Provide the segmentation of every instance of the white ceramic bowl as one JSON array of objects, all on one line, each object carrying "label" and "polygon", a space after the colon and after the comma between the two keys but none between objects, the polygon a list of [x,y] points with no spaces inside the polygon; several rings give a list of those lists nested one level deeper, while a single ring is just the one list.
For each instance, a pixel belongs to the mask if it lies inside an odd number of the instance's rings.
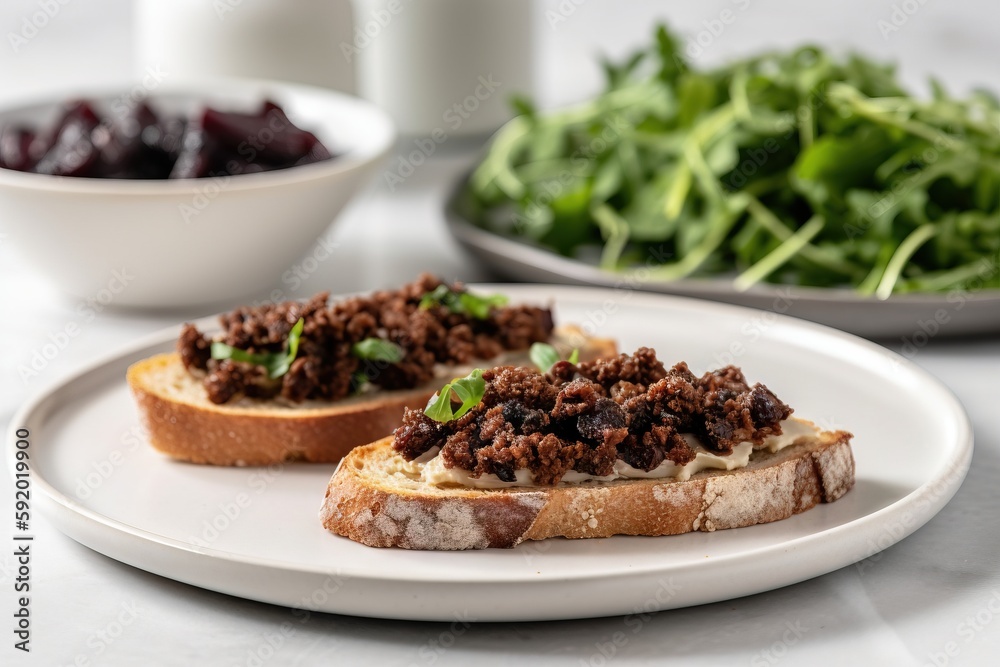
[{"label": "white ceramic bowl", "polygon": [[[314,133],[337,156],[332,160],[275,171],[218,178],[152,181],[58,177],[0,169],[0,228],[46,277],[70,294],[84,299],[111,294],[114,306],[162,308],[222,303],[267,290],[313,244],[349,200],[369,178],[394,141],[394,129],[388,117],[374,105],[346,95],[313,87],[261,81],[219,80],[158,87],[148,98],[157,113],[191,113],[205,105],[231,110],[255,110],[266,97],[279,103],[295,124]],[[0,111],[0,125],[17,124],[40,128],[53,123],[60,105],[72,97],[93,100],[105,111],[129,92],[120,90],[95,94],[78,91],[49,100]]]}]

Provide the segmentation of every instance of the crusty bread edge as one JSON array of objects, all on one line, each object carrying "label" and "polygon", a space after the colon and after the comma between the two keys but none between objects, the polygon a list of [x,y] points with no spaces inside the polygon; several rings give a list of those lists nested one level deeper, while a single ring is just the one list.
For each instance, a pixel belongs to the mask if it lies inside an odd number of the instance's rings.
[{"label": "crusty bread edge", "polygon": [[825,502],[835,501],[854,486],[854,461],[850,446],[851,434],[841,431],[825,432],[775,453],[756,452],[748,468],[732,471],[704,471],[687,480],[620,480],[608,483],[488,490],[452,488],[426,493],[382,485],[363,473],[363,461],[380,448],[391,447],[391,437],[357,448],[343,460],[330,480],[320,514],[321,523],[330,531],[370,546],[434,550],[451,550],[513,547],[525,540],[539,540],[551,537],[584,538],[618,535],[669,535],[741,527],[781,520]]},{"label": "crusty bread edge", "polygon": [[160,354],[136,363],[127,370],[127,380],[136,402],[140,419],[150,442],[156,449],[176,459],[195,463],[231,466],[261,466],[296,460],[312,462],[336,462],[354,447],[391,433],[399,424],[404,407],[424,405],[437,389],[426,387],[409,391],[392,392],[375,400],[332,405],[319,409],[293,410],[258,410],[215,405],[208,402],[197,404],[174,399],[148,383],[158,367],[181,363],[177,354]]}]

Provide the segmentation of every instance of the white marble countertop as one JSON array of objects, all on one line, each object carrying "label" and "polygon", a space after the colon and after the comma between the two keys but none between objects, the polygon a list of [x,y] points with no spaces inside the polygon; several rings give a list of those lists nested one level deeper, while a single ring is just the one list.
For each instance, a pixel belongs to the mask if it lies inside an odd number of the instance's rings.
[{"label": "white marble countertop", "polygon": [[[36,538],[32,574],[33,653],[16,652],[9,619],[0,648],[0,664],[70,665],[201,664],[247,665],[376,664],[386,665],[641,664],[671,660],[684,665],[869,664],[970,665],[993,664],[1000,649],[1000,517],[996,480],[1000,478],[1000,402],[995,385],[1000,374],[1000,337],[930,341],[913,359],[953,390],[971,415],[977,443],[971,471],[953,501],[925,527],[875,558],[800,584],[743,599],[656,614],[636,632],[619,617],[547,623],[479,624],[457,633],[450,625],[314,615],[290,636],[280,634],[290,610],[201,590],[118,563],[63,536],[42,516],[33,517]],[[393,194],[375,183],[346,210],[331,233],[339,251],[291,295],[304,296],[318,290],[351,291],[394,285],[423,269],[470,281],[490,277],[463,255],[444,230],[439,209],[446,189],[469,161],[468,153],[452,152],[430,161]],[[20,257],[16,245],[0,236],[0,364],[0,422],[6,430],[17,405],[94,358],[145,334],[206,312],[142,313],[103,311],[35,378],[22,382],[15,369],[74,315],[74,302],[52,291]],[[86,35],[54,22],[31,46],[37,51],[22,58],[0,57],[4,98],[38,90],[38,73],[53,72],[45,86],[79,80],[92,67],[105,67],[97,79],[117,80],[128,73],[119,60],[128,50],[126,2],[105,0],[99,20],[72,2],[63,11],[92,28]],[[887,52],[918,52],[921,38],[934,47],[921,55],[921,63],[944,63],[964,85],[974,81],[998,83],[993,35],[1000,18],[995,3],[958,2],[939,7],[929,2],[894,39]],[[567,99],[592,85],[589,70],[558,69],[552,63],[570,63],[565,54],[586,52],[612,38],[585,40],[606,22],[622,34],[640,35],[626,27],[655,13],[648,1],[616,16],[607,1],[591,0],[578,5],[577,23],[553,30],[541,19],[548,79],[563,81],[559,71],[578,72],[551,99]],[[8,620],[15,606],[13,553],[5,546],[0,557],[0,609]],[[764,10],[792,4],[761,1],[747,4],[747,20],[787,42],[785,31],[768,22]],[[712,2],[683,10],[683,24],[692,30],[730,3]],[[867,31],[893,3],[854,3]],[[36,3],[19,0],[2,10],[4,32]],[[11,516],[13,493],[8,475],[0,483],[0,516]],[[748,29],[719,46],[720,52],[759,42]],[[848,42],[855,24],[842,18],[826,27]],[[778,22],[813,26],[813,19],[793,13]],[[886,53],[877,29],[866,43]],[[84,63],[64,60],[77,52]],[[811,28],[812,35],[823,36],[823,26]]]}]

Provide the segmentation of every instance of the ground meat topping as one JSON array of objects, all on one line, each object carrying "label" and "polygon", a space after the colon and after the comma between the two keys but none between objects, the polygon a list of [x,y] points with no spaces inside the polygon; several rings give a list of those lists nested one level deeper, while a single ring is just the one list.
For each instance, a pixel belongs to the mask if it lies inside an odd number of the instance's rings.
[{"label": "ground meat topping", "polygon": [[467,470],[474,479],[492,473],[503,481],[514,482],[517,470],[528,469],[537,485],[557,484],[569,470],[601,477],[613,474],[616,460],[648,472],[667,460],[682,466],[695,459],[695,452],[682,434],[696,435],[707,450],[728,455],[739,442],[762,443],[767,436],[781,434],[781,424],[793,411],[762,384],[748,385],[740,369],[730,366],[695,377],[684,362],[666,369],[651,348],[641,348],[633,354],[575,364],[560,361],[545,375],[527,368],[501,367],[484,371],[485,393],[481,402],[457,420],[440,424],[418,410],[407,410],[394,439],[394,447],[406,460],[413,460],[438,446],[445,467]]},{"label": "ground meat topping", "polygon": [[[440,303],[421,304],[424,297],[445,283],[426,273],[414,282],[392,291],[381,291],[328,305],[329,293],[320,293],[305,302],[291,301],[236,309],[219,317],[223,333],[211,339],[189,323],[183,327],[177,348],[186,369],[201,378],[209,399],[220,405],[241,396],[264,398],[280,396],[292,401],[341,399],[368,383],[384,389],[414,388],[433,379],[435,364],[466,364],[475,360],[492,358],[504,351],[526,350],[532,343],[549,340],[554,327],[549,309],[526,306],[492,306],[482,319]],[[210,350],[213,339],[252,354],[283,352],[292,329],[300,318],[304,321],[298,352],[288,371],[276,379],[269,378],[264,367],[241,361],[212,359]],[[362,360],[353,355],[352,346],[367,338],[380,338],[394,343],[403,350],[403,358],[397,362]],[[457,283],[446,286],[453,295],[465,294],[464,285]]]}]

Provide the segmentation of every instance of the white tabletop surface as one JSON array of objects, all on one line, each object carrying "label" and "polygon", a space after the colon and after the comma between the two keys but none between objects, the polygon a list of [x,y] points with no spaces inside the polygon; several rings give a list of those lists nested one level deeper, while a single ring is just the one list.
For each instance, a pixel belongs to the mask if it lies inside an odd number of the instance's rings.
[{"label": "white tabletop surface", "polygon": [[[32,654],[15,651],[10,619],[15,606],[13,548],[0,547],[0,609],[4,617],[0,664],[78,665],[245,665],[378,664],[382,665],[641,664],[671,660],[688,665],[995,664],[1000,648],[1000,517],[996,480],[1000,478],[1000,337],[969,340],[934,339],[912,358],[954,391],[971,415],[977,441],[972,468],[957,496],[937,517],[911,537],[871,559],[813,580],[754,597],[653,615],[638,624],[619,617],[578,621],[473,625],[400,622],[315,614],[304,624],[288,609],[229,597],[168,580],[113,561],[64,537],[42,516],[33,516]],[[941,72],[959,90],[980,82],[1000,89],[995,32],[1000,25],[997,2],[897,3],[920,8],[884,39],[877,21],[891,18],[893,2],[818,3],[769,0],[723,0],[666,12],[689,35],[730,6],[742,13],[706,57],[718,59],[750,47],[818,38],[908,60],[907,79],[918,80],[928,71]],[[290,296],[304,296],[318,290],[349,291],[396,285],[424,269],[470,281],[490,278],[446,236],[440,212],[445,190],[470,160],[469,153],[453,150],[422,167],[392,194],[376,182],[344,212],[331,233],[339,251]],[[144,334],[206,312],[137,313],[100,312],[36,377],[23,382],[16,370],[57,331],[78,317],[75,302],[54,292],[20,257],[17,246],[0,234],[0,423],[7,427],[17,405],[92,359]],[[67,4],[23,51],[15,54],[0,44],[0,101],[75,83],[118,81],[129,75],[129,6],[126,0]],[[578,98],[598,82],[588,58],[598,48],[617,53],[644,39],[652,16],[663,16],[663,2],[612,3],[608,0],[547,0],[539,3],[540,77],[547,104]],[[0,9],[0,34],[13,30],[42,3],[17,0]],[[14,491],[6,474],[0,483],[0,516],[11,517]],[[551,27],[544,12],[574,6],[566,21]]]}]

